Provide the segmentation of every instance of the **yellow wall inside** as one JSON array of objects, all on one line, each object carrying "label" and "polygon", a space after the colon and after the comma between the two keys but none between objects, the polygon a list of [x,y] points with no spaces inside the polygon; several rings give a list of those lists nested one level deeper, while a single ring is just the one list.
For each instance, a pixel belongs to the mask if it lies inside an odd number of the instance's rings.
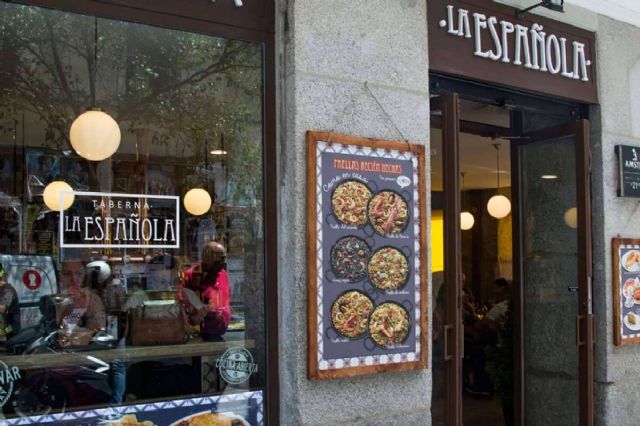
[{"label": "yellow wall inside", "polygon": [[431,254],[431,268],[432,272],[444,271],[444,227],[443,214],[442,210],[436,210],[432,212],[430,226],[431,224],[430,232]]}]

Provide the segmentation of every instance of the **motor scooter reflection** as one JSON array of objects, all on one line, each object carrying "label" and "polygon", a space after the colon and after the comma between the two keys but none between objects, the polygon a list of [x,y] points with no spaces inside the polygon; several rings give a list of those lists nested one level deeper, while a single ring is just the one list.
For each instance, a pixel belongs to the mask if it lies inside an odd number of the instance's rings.
[{"label": "motor scooter reflection", "polygon": [[[65,358],[65,366],[23,371],[23,378],[16,382],[13,394],[5,408],[5,414],[15,413],[20,416],[28,416],[46,414],[53,411],[62,412],[68,408],[74,408],[110,402],[112,392],[108,376],[110,365],[96,357],[94,351],[112,348],[112,341],[105,332],[99,332],[94,336],[90,344],[62,349],[58,343],[58,326],[64,314],[73,303],[69,298],[62,296],[45,296],[40,299],[39,306],[42,318],[38,325],[25,328],[7,341],[7,352],[16,356],[44,354],[57,355]],[[92,351],[92,355],[82,353],[83,351]]]}]

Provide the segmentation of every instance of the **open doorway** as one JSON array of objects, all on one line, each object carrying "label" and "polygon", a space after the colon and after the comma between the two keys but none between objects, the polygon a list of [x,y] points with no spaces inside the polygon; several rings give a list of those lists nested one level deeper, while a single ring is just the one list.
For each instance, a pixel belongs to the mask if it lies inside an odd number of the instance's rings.
[{"label": "open doorway", "polygon": [[593,347],[590,276],[591,272],[588,159],[588,123],[579,107],[537,99],[498,89],[472,87],[469,91],[433,93],[431,124],[432,237],[433,305],[433,380],[432,419],[434,425],[475,425],[548,424],[549,418],[558,424],[593,424]]},{"label": "open doorway", "polygon": [[[507,109],[461,99],[459,112],[462,124],[458,139],[458,158],[460,197],[460,241],[463,342],[462,377],[462,417],[464,424],[483,425],[513,424],[513,318],[510,311],[513,276],[510,151],[510,113]],[[441,291],[444,280],[444,230],[443,193],[444,188],[442,130],[436,119],[431,131],[432,169],[432,259],[435,327],[441,326],[447,296],[446,291]],[[439,400],[433,409],[434,424],[443,424],[443,402],[445,389],[442,362],[435,359],[444,341],[442,330],[434,329],[434,397]]]}]

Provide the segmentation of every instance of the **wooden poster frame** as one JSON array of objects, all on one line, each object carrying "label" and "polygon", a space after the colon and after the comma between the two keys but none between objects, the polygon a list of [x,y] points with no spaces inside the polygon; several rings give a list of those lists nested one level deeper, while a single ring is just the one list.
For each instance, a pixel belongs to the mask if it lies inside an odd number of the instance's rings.
[{"label": "wooden poster frame", "polygon": [[612,290],[613,298],[614,328],[613,333],[615,345],[629,345],[640,344],[640,337],[622,339],[621,326],[621,312],[620,303],[621,305],[620,289],[621,283],[619,278],[620,276],[620,263],[619,252],[620,246],[626,246],[631,245],[640,247],[640,239],[634,238],[613,238],[611,247],[612,265]]},{"label": "wooden poster frame", "polygon": [[[427,368],[428,354],[428,294],[427,290],[428,284],[426,207],[428,202],[426,191],[425,156],[424,146],[400,141],[392,141],[346,135],[327,132],[308,131],[306,136],[307,154],[307,272],[308,292],[307,296],[308,306],[308,378],[312,380],[338,378],[380,373],[390,371],[406,371]],[[318,312],[317,297],[318,293],[317,270],[317,206],[316,193],[317,177],[316,147],[320,141],[361,147],[382,148],[389,151],[412,152],[418,159],[418,172],[419,218],[420,269],[419,273],[420,281],[420,322],[421,331],[419,336],[420,348],[419,357],[414,361],[405,361],[383,364],[343,367],[345,368],[321,370],[319,366],[319,358],[317,337],[318,327]]]}]

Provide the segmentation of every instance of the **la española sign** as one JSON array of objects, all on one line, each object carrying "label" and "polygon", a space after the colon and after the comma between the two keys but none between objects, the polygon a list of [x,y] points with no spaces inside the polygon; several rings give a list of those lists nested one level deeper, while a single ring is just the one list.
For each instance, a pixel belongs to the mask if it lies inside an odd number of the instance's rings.
[{"label": "la espa\u00f1ola sign", "polygon": [[179,248],[180,236],[180,212],[179,197],[175,196],[89,192],[74,192],[74,201],[70,208],[62,212],[59,223],[60,247],[65,248]]},{"label": "la espa\u00f1ola sign", "polygon": [[429,54],[431,70],[530,91],[543,93],[589,103],[597,103],[595,53],[595,35],[591,32],[535,15],[527,14],[521,19],[517,17],[517,9],[484,0],[430,0],[428,4],[429,26]]}]

